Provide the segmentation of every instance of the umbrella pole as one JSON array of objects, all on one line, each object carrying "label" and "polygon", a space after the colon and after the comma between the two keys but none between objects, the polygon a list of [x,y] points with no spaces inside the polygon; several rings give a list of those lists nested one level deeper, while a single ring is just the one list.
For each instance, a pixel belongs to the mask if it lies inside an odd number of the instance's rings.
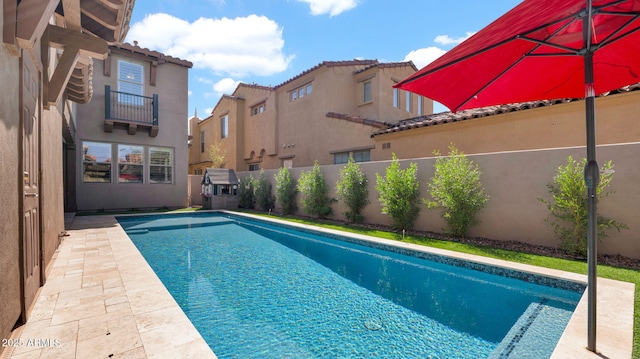
[{"label": "umbrella pole", "polygon": [[587,153],[587,164],[584,171],[585,181],[587,189],[588,201],[588,230],[587,234],[588,288],[588,342],[587,349],[596,353],[596,313],[597,273],[597,189],[599,181],[599,167],[596,160],[595,119],[595,99],[593,83],[593,53],[589,51],[584,56],[585,65],[586,113]]}]

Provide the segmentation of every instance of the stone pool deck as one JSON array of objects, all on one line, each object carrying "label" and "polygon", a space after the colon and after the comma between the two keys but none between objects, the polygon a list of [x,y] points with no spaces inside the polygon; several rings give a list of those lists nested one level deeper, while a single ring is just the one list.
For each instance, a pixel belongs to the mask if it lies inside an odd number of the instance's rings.
[{"label": "stone pool deck", "polygon": [[[64,239],[56,253],[47,274],[47,282],[41,289],[27,324],[14,331],[12,338],[16,346],[6,348],[0,359],[55,358],[217,358],[157,277],[112,215],[100,216],[74,217],[68,228],[69,236]],[[551,358],[632,358],[634,284],[598,278],[597,343],[598,355],[586,350],[587,326],[587,301],[585,293]],[[358,236],[372,240],[498,266],[586,283],[587,276],[446,251],[369,237]]]}]

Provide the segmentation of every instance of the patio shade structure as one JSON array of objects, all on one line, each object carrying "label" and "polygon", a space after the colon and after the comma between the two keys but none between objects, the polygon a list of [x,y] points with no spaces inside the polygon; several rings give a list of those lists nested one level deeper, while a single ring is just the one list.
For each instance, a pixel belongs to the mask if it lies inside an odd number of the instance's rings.
[{"label": "patio shade structure", "polygon": [[585,168],[585,179],[588,190],[588,349],[596,352],[596,295],[597,227],[596,188],[600,177],[596,157],[595,112],[595,96],[632,84],[640,82],[640,31],[640,0],[526,0],[438,59],[399,83],[395,87],[428,97],[443,104],[453,111],[508,103],[569,98],[584,98],[586,110],[587,164]]}]

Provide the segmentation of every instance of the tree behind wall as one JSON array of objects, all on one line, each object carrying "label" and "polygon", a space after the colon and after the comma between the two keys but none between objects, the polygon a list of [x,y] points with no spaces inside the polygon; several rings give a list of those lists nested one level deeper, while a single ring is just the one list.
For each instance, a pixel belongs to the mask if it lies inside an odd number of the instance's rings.
[{"label": "tree behind wall", "polygon": [[385,176],[383,177],[376,173],[378,198],[382,207],[382,213],[390,216],[393,222],[393,228],[400,230],[411,229],[415,220],[419,213],[419,183],[417,177],[417,163],[411,163],[407,169],[402,170],[395,152],[392,156],[392,161],[390,165],[386,170]]},{"label": "tree behind wall", "polygon": [[338,197],[343,203],[347,210],[344,214],[349,221],[354,222],[362,222],[363,218],[361,214],[362,209],[369,203],[368,197],[369,193],[368,188],[368,179],[358,164],[350,157],[347,164],[340,172],[340,178],[336,184],[336,192]]},{"label": "tree behind wall", "polygon": [[276,182],[276,199],[282,209],[282,213],[287,215],[295,213],[297,209],[296,199],[297,191],[296,181],[292,178],[289,170],[282,166],[279,171],[274,175]]},{"label": "tree behind wall", "polygon": [[302,195],[302,202],[303,210],[309,214],[324,218],[332,212],[331,204],[334,200],[327,195],[328,191],[328,187],[325,180],[317,160],[316,159],[312,170],[307,172],[303,171],[300,176],[298,183],[298,190]]},{"label": "tree behind wall", "polygon": [[209,146],[209,153],[213,168],[224,168],[227,162],[226,157],[226,150],[222,148],[221,143],[217,143]]}]

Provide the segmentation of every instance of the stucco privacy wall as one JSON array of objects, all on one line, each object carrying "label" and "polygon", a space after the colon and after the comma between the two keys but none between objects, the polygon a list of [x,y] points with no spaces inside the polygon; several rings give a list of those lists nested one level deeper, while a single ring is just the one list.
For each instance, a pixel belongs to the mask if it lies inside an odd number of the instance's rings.
[{"label": "stucco privacy wall", "polygon": [[[481,180],[490,198],[485,208],[479,215],[480,225],[471,229],[469,235],[507,241],[512,240],[538,245],[557,246],[557,241],[549,224],[544,221],[549,213],[545,205],[536,198],[550,198],[546,185],[552,181],[558,167],[565,164],[569,154],[578,160],[586,156],[584,147],[565,148],[480,154],[467,156],[479,165],[482,172]],[[598,203],[599,214],[626,223],[630,228],[619,233],[614,230],[599,245],[599,254],[621,254],[629,257],[640,258],[639,200],[640,196],[640,167],[637,160],[640,156],[640,143],[620,144],[598,146],[597,157],[600,164],[608,160],[613,160],[615,173],[610,189],[615,192]],[[391,224],[390,218],[382,213],[375,188],[376,173],[383,175],[390,161],[359,163],[368,178],[370,203],[363,211],[366,223]],[[428,182],[434,174],[435,157],[399,161],[403,169],[413,162],[417,163],[421,197],[428,198]],[[419,216],[415,223],[414,229],[425,231],[442,232],[445,224],[438,210],[430,211],[421,203]],[[335,184],[344,165],[321,166],[323,174],[330,187],[330,196],[335,197]],[[344,220],[342,203],[333,203],[333,218]],[[291,169],[292,176],[297,179],[302,171],[309,171],[308,167]],[[274,175],[278,170],[264,171],[275,188]],[[239,172],[238,178],[251,174],[257,177],[259,173]],[[300,195],[298,195],[299,211],[301,215]]]},{"label": "stucco privacy wall", "polygon": [[[21,160],[18,143],[21,132],[19,118],[19,86],[13,86],[5,85],[2,90],[0,101],[0,197],[2,204],[0,208],[0,269],[0,338],[8,338],[12,328],[21,314],[20,293],[20,279],[19,254],[20,233],[18,224],[20,220],[19,199],[23,192],[19,188],[18,164]],[[11,55],[0,45],[0,78],[4,84],[19,84],[19,58]],[[3,21],[3,16],[0,16],[0,29],[2,29]],[[4,2],[0,1],[0,6]]]}]

